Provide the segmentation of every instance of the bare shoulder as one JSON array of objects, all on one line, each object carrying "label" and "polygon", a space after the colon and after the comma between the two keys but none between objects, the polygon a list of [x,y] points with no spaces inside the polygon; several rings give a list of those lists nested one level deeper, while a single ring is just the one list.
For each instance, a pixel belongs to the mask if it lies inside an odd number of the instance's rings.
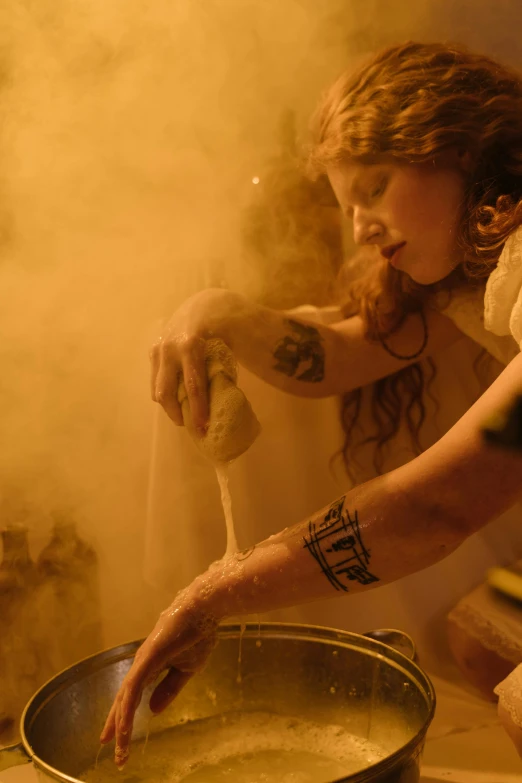
[{"label": "bare shoulder", "polygon": [[422,318],[419,314],[409,316],[397,331],[382,341],[369,339],[366,335],[362,318],[357,315],[343,320],[330,327],[338,338],[350,370],[352,388],[367,384],[398,371],[449,346],[464,335],[451,320],[434,309],[427,308]]},{"label": "bare shoulder", "polygon": [[[424,317],[427,329],[427,342],[425,350],[425,355],[451,344],[463,336],[463,333],[451,319],[433,308],[425,308]],[[393,346],[397,353],[411,353],[413,348],[422,344],[425,338],[425,332],[423,320],[419,315],[412,315],[405,319],[399,330],[386,340],[387,345]],[[340,334],[357,338],[365,338],[362,318],[357,315],[342,320],[332,325],[332,328]]]}]

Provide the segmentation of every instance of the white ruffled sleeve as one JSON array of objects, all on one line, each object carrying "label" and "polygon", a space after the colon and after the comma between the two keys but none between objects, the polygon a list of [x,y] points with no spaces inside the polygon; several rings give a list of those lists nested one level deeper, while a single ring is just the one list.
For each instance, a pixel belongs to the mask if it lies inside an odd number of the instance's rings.
[{"label": "white ruffled sleeve", "polygon": [[494,688],[495,693],[499,698],[497,710],[499,718],[501,723],[513,742],[522,759],[522,664],[512,671],[510,675]]},{"label": "white ruffled sleeve", "polygon": [[511,335],[522,350],[522,225],[507,240],[498,262],[496,269],[491,273],[486,286],[484,301],[484,324],[487,330],[498,336]]}]

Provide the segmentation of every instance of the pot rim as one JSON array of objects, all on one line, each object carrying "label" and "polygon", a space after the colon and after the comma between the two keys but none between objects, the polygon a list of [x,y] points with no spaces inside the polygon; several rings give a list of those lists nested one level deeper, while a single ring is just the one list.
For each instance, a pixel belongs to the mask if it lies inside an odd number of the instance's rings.
[{"label": "pot rim", "polygon": [[[417,685],[427,700],[428,714],[421,729],[404,745],[375,764],[353,775],[332,782],[364,783],[392,768],[404,758],[413,757],[415,749],[422,746],[425,736],[434,716],[436,705],[436,695],[432,682],[424,670],[413,660],[389,645],[362,634],[318,625],[276,622],[254,623],[225,622],[220,625],[217,632],[218,638],[251,637],[302,638],[347,648],[351,647],[386,661],[392,661],[402,667],[410,676],[414,676]],[[20,721],[21,744],[30,761],[38,768],[57,780],[78,783],[78,779],[56,769],[37,756],[28,740],[29,724],[53,697],[62,690],[83,679],[87,674],[100,670],[108,664],[131,658],[143,642],[145,638],[124,643],[88,656],[55,675],[38,689],[25,706]]]}]

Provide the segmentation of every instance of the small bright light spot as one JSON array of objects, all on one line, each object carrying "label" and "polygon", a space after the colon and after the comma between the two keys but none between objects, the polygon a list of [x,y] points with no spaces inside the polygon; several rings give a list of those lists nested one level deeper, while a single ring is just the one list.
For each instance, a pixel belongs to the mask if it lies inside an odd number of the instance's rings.
[{"label": "small bright light spot", "polygon": [[256,176],[252,178],[252,183],[256,185],[259,184],[260,180],[261,179],[257,176]]}]

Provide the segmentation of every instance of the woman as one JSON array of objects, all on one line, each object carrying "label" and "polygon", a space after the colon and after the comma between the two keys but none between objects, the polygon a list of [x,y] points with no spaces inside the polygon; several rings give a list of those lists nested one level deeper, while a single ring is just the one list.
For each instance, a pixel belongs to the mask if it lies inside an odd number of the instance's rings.
[{"label": "woman", "polygon": [[[224,618],[371,589],[432,565],[457,548],[465,539],[510,506],[522,492],[522,457],[487,447],[480,434],[484,421],[508,404],[522,386],[522,295],[522,103],[522,80],[490,59],[445,46],[412,43],[387,49],[359,71],[342,77],[327,94],[318,114],[316,138],[309,160],[319,176],[326,175],[344,215],[352,220],[355,242],[370,249],[379,259],[365,282],[352,296],[359,313],[334,326],[319,326],[251,303],[223,289],[206,291],[190,299],[174,316],[152,352],[152,396],[178,425],[182,423],[177,397],[178,380],[182,371],[195,424],[204,432],[207,416],[206,381],[202,347],[209,336],[219,336],[232,348],[239,362],[268,382],[292,394],[309,396],[352,395],[362,386],[402,372],[468,333],[507,367],[460,421],[436,444],[404,466],[353,489],[307,520],[288,528],[246,552],[214,564],[173,600],[140,650],[116,698],[102,735],[102,743],[116,737],[116,761],[121,766],[127,759],[134,715],[145,685],[167,670],[150,701],[151,710],[160,712],[205,661],[213,646],[217,624]],[[412,405],[420,387],[418,381],[411,396]]]}]

